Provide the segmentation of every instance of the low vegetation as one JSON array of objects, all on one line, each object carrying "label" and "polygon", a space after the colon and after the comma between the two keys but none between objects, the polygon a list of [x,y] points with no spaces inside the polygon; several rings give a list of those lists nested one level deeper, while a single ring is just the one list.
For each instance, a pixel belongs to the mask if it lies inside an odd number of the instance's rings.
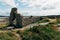
[{"label": "low vegetation", "polygon": [[[8,32],[0,32],[0,40],[19,40],[19,37],[16,36],[17,33],[22,39],[23,40],[60,40],[60,32],[57,31],[57,26],[56,25],[57,23],[56,22],[52,23],[54,22],[47,24],[48,25],[43,25],[33,26],[32,28],[26,29],[21,31],[21,30],[14,31],[12,30],[13,31],[9,30],[12,32],[6,31]],[[38,23],[49,22],[49,20],[48,19],[44,19],[38,22],[35,23],[37,23],[40,24]],[[6,23],[5,26],[7,25]],[[0,25],[2,26],[4,25]],[[1,27],[1,28],[2,28],[3,27]]]},{"label": "low vegetation", "polygon": [[0,40],[19,40],[19,39],[14,33],[10,32],[0,32]]},{"label": "low vegetation", "polygon": [[24,32],[17,31],[18,34],[20,34],[23,40],[60,40],[60,33],[56,31],[55,31],[49,27],[41,26],[34,26],[34,27],[27,30],[22,31]]}]

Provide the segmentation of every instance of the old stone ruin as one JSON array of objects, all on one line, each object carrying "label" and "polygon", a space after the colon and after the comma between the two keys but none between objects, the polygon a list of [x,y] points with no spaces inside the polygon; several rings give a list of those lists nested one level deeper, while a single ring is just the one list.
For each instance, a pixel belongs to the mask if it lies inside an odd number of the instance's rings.
[{"label": "old stone ruin", "polygon": [[[25,26],[36,22],[40,20],[40,17],[38,16],[23,16],[22,19],[22,26]],[[0,19],[1,23],[6,23],[7,22],[8,24],[9,17],[4,18]],[[16,20],[14,20],[14,23],[16,23]],[[20,20],[20,19],[19,18],[19,20]]]}]

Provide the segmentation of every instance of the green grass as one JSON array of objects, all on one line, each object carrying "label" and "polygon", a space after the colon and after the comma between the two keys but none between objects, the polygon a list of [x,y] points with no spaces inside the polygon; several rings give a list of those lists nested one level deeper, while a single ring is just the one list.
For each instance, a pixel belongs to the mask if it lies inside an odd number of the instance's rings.
[{"label": "green grass", "polygon": [[10,32],[0,32],[0,40],[19,40],[19,39],[14,33]]},{"label": "green grass", "polygon": [[50,27],[45,27],[41,26],[43,27],[38,26],[34,26],[34,27],[24,31],[25,32],[22,32],[18,31],[17,33],[21,35],[23,39],[24,40],[60,40],[60,33],[51,29]]},{"label": "green grass", "polygon": [[[0,31],[0,40],[19,40],[19,39],[14,33],[16,33],[20,35],[23,40],[60,40],[60,32],[58,32],[54,30],[51,28],[53,26],[50,24],[43,26],[35,26],[32,28],[25,30],[21,31],[19,30],[13,33],[13,32],[3,32],[1,33]],[[48,22],[48,20],[42,20],[36,23]],[[1,28],[5,27],[7,24],[1,24],[0,27]],[[57,24],[56,22],[55,24]]]}]

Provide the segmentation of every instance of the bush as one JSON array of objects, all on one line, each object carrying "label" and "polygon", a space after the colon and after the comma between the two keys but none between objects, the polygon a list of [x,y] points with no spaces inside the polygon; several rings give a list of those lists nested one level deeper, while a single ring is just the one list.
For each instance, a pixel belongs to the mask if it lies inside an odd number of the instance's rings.
[{"label": "bush", "polygon": [[19,34],[22,35],[23,40],[58,40],[56,39],[60,40],[60,33],[53,30],[49,27],[45,27],[35,26],[34,27],[24,31],[25,32]]}]

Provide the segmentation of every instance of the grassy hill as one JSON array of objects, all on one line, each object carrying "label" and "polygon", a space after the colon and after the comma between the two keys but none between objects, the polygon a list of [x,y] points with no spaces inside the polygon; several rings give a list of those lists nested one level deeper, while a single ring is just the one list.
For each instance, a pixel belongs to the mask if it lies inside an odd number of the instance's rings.
[{"label": "grassy hill", "polygon": [[[0,40],[60,40],[60,30],[58,33],[57,28],[57,27],[56,25],[55,27],[56,23],[53,24],[41,25],[34,26],[30,28],[26,29],[23,28],[22,30],[18,29],[19,30],[14,29],[10,30],[0,30]],[[39,24],[42,22],[38,21],[39,22],[35,22]],[[44,22],[46,20],[41,21],[43,20],[40,21]],[[23,31],[23,29],[24,29],[24,30]]]}]

